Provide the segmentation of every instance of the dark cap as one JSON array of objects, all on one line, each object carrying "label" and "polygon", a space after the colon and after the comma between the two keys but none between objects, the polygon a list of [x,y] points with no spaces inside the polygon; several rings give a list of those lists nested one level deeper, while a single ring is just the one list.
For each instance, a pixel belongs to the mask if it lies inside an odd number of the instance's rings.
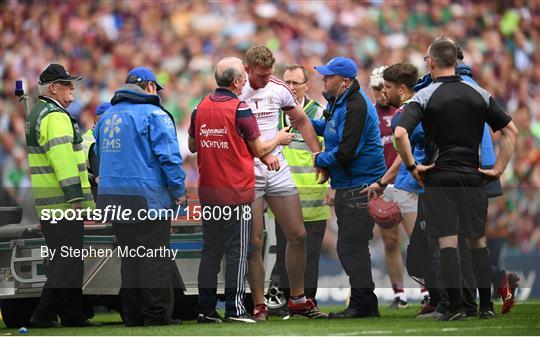
[{"label": "dark cap", "polygon": [[40,75],[38,84],[42,85],[47,84],[59,81],[78,81],[83,78],[80,76],[73,76],[69,74],[66,69],[62,65],[58,64],[50,64]]},{"label": "dark cap", "polygon": [[157,81],[155,74],[148,68],[146,67],[136,67],[129,71],[126,81],[127,84],[134,84],[142,82],[146,82],[151,81],[155,83],[158,91],[164,89]]}]

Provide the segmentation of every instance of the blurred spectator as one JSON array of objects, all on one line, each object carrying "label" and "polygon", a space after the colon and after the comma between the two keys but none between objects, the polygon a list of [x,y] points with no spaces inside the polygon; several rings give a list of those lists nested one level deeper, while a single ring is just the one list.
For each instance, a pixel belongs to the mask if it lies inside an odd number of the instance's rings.
[{"label": "blurred spectator", "polygon": [[[162,97],[164,105],[175,117],[180,145],[187,143],[186,122],[195,104],[214,88],[212,64],[225,55],[242,57],[247,49],[254,44],[264,44],[273,51],[278,61],[277,69],[288,63],[299,63],[309,68],[312,85],[307,95],[323,103],[321,82],[311,67],[340,54],[353,58],[360,66],[358,80],[367,89],[370,69],[378,65],[400,62],[409,62],[424,70],[423,54],[430,41],[437,35],[451,35],[463,46],[466,62],[472,66],[475,79],[513,116],[520,129],[520,138],[512,163],[503,179],[507,192],[505,204],[514,207],[498,206],[491,222],[496,226],[502,214],[509,212],[516,220],[508,224],[508,235],[513,245],[538,249],[540,238],[540,210],[532,206],[539,197],[540,175],[540,3],[535,0],[483,1],[464,0],[411,1],[298,1],[294,0],[241,2],[234,0],[214,2],[190,1],[28,1],[7,0],[0,4],[3,15],[0,22],[3,58],[0,62],[2,81],[0,85],[0,172],[2,179],[1,203],[5,204],[4,194],[14,195],[15,182],[23,183],[16,149],[24,146],[24,110],[13,94],[15,79],[24,79],[26,90],[33,100],[37,95],[37,84],[34,80],[50,62],[62,63],[75,73],[89,74],[78,86],[77,99],[69,109],[78,119],[83,130],[91,127],[92,113],[98,103],[110,99],[114,88],[123,83],[128,70],[135,66],[144,65],[155,69],[160,82],[167,87]],[[187,184],[195,185],[197,180],[196,162],[184,150]],[[526,193],[515,188],[528,189]]]}]

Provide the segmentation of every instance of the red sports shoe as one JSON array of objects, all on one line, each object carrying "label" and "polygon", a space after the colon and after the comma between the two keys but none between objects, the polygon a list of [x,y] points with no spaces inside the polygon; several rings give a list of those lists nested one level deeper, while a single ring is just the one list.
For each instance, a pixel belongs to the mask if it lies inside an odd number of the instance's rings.
[{"label": "red sports shoe", "polygon": [[268,319],[269,313],[266,304],[257,304],[256,306],[255,304],[253,319],[256,321],[265,321]]},{"label": "red sports shoe", "polygon": [[519,284],[519,279],[518,275],[512,272],[506,272],[498,288],[497,287],[497,292],[501,297],[503,301],[503,304],[501,308],[501,313],[505,314],[509,312],[515,303],[515,291]]},{"label": "red sports shoe", "polygon": [[312,299],[307,299],[305,303],[297,304],[293,303],[291,299],[289,299],[288,304],[289,311],[292,316],[300,316],[309,318],[313,319],[328,318],[328,315],[320,311],[313,301]]}]

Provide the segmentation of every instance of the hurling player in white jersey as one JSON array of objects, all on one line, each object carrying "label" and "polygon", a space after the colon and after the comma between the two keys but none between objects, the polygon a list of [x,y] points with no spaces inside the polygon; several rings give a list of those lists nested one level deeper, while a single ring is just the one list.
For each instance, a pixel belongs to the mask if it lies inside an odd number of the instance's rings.
[{"label": "hurling player in white jersey", "polygon": [[[256,198],[253,204],[252,252],[249,267],[249,282],[255,308],[254,319],[265,320],[268,315],[264,295],[264,267],[262,257],[263,235],[263,211],[265,200],[277,218],[287,239],[287,244],[285,260],[291,289],[288,307],[291,315],[299,315],[311,318],[327,318],[326,314],[321,313],[312,301],[304,296],[304,280],[306,248],[306,232],[303,222],[299,195],[288,166],[281,152],[281,147],[277,147],[272,154],[280,159],[280,170],[270,171],[256,158],[255,165],[255,190]],[[294,95],[284,82],[273,77],[275,58],[270,50],[263,46],[254,46],[247,51],[245,64],[248,80],[239,98],[248,104],[257,120],[263,141],[274,138],[278,131],[278,121],[281,108],[292,119],[296,121],[297,127],[313,154],[322,150],[314,130],[302,107],[298,104]],[[328,172],[319,170],[317,175],[321,183],[328,179]]]}]

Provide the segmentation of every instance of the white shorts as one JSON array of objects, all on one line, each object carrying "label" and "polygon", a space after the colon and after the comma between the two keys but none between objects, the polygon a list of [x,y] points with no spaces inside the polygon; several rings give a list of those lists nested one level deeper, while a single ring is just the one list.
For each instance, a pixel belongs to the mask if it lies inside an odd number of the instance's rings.
[{"label": "white shorts", "polygon": [[296,186],[286,160],[283,158],[282,154],[279,155],[280,163],[280,169],[277,171],[268,171],[267,166],[263,164],[255,165],[255,198],[266,196],[286,197],[298,194],[298,190]]},{"label": "white shorts", "polygon": [[402,213],[416,213],[418,204],[418,196],[417,194],[395,188],[393,185],[389,185],[385,190],[382,196],[384,200],[388,201],[392,201],[397,203]]}]

